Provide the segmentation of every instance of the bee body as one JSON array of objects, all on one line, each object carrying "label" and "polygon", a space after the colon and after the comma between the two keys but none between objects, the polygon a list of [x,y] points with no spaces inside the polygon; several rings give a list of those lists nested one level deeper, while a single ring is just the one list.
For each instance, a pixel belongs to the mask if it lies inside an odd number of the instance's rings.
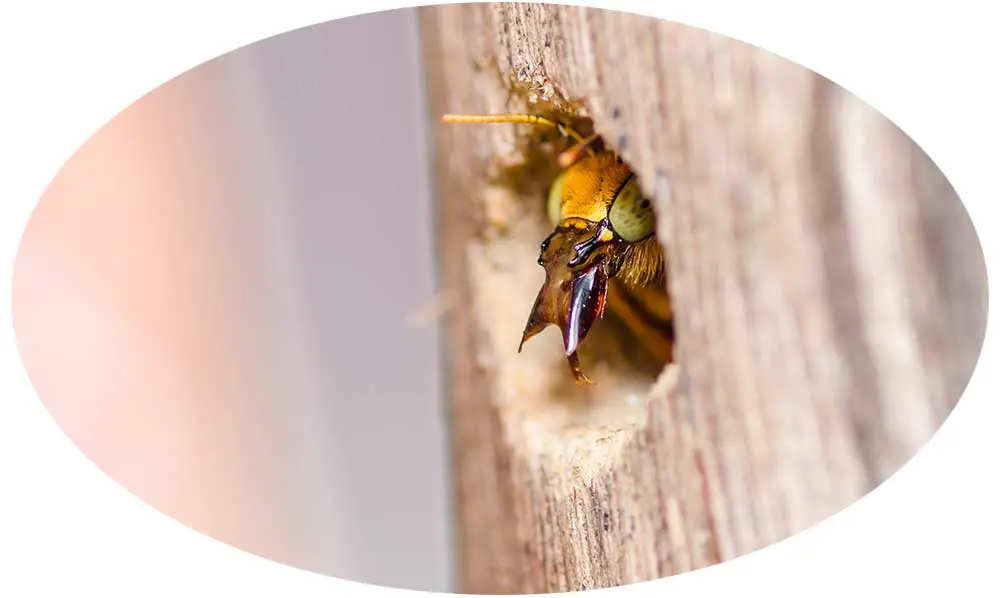
[{"label": "bee body", "polygon": [[496,122],[537,124],[556,128],[577,143],[559,155],[562,170],[551,184],[547,200],[547,213],[553,230],[541,244],[538,262],[545,270],[546,279],[536,298],[522,336],[521,345],[551,324],[561,329],[569,365],[578,382],[590,382],[580,368],[577,349],[595,321],[603,315],[608,304],[643,344],[662,359],[669,360],[672,353],[671,313],[665,287],[665,261],[655,234],[656,220],[651,202],[642,194],[634,172],[615,152],[605,149],[595,149],[596,135],[585,137],[563,124],[532,114],[504,115],[445,115],[445,122]]}]

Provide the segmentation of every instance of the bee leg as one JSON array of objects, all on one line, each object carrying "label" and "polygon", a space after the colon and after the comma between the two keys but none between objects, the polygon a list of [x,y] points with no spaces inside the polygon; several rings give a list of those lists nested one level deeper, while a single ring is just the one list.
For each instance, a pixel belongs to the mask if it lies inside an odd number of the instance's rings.
[{"label": "bee leg", "polygon": [[560,167],[565,168],[571,165],[577,161],[583,156],[584,152],[590,150],[593,144],[599,137],[595,132],[579,142],[568,148],[559,154],[558,159],[558,163]]},{"label": "bee leg", "polygon": [[575,380],[578,384],[594,384],[591,379],[586,376],[583,372],[579,362],[578,354],[575,351],[567,357],[570,368],[574,376]]}]

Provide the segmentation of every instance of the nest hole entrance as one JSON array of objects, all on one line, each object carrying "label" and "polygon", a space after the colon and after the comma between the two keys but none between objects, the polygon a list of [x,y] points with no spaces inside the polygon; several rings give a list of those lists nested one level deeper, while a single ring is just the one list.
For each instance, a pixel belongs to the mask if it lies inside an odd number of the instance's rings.
[{"label": "nest hole entrance", "polygon": [[[568,143],[559,133],[548,128],[519,125],[492,134],[507,135],[510,151],[499,156],[483,195],[483,233],[470,248],[469,261],[480,327],[487,343],[480,363],[492,370],[495,387],[492,394],[509,430],[519,437],[511,444],[549,457],[567,457],[578,463],[580,455],[620,444],[643,426],[648,399],[669,362],[649,351],[609,305],[578,350],[581,366],[593,384],[577,384],[568,365],[559,329],[554,325],[526,342],[519,354],[518,348],[533,302],[546,277],[538,261],[541,243],[553,228],[545,210],[549,189],[560,169],[556,156]],[[531,110],[571,124],[587,135],[594,129],[588,119],[574,116],[561,112]]]}]

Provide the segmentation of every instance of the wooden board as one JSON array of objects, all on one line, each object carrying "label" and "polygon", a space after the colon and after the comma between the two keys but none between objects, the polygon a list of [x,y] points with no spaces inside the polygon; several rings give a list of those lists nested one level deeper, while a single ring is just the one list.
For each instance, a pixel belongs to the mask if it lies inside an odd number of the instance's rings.
[{"label": "wooden board", "polygon": [[[888,120],[846,91],[794,63],[722,36],[640,16],[572,7],[505,3],[420,8],[434,140],[442,290],[453,295],[455,307],[444,316],[455,480],[460,590],[473,593],[528,593],[596,588],[653,579],[706,566],[766,546],[834,514],[886,479],[925,444],[958,400],[976,363],[984,334],[987,300],[984,260],[970,220],[947,181],[924,153]],[[500,166],[518,163],[518,142],[534,133],[520,125],[438,125],[442,113],[518,111],[527,108],[510,84],[548,102],[577,101],[604,137],[632,164],[657,207],[678,336],[676,363],[658,378],[615,362],[593,365],[599,389],[584,393],[570,383],[554,333],[517,355],[517,342],[543,273],[534,260],[546,231],[538,186],[509,187],[490,179]]]}]

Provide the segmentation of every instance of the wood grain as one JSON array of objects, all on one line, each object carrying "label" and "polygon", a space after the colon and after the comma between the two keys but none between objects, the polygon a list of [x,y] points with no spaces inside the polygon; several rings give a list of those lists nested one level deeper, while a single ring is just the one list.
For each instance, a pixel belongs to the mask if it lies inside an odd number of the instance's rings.
[{"label": "wood grain", "polygon": [[[987,304],[984,260],[971,222],[951,187],[929,158],[892,123],[845,90],[792,62],[722,36],[646,17],[574,7],[502,3],[420,8],[435,145],[441,286],[458,299],[445,319],[461,592],[530,593],[605,587],[662,577],[730,559],[773,543],[836,513],[886,479],[925,444],[959,399],[975,365],[983,339]],[[516,163],[523,127],[437,125],[445,112],[495,112],[526,109],[506,84],[508,78],[547,101],[577,100],[603,136],[632,164],[657,207],[678,336],[676,362],[655,381],[610,362],[591,377],[608,382],[587,393],[562,382],[566,374],[555,336],[518,356],[516,344],[542,275],[534,259],[546,229],[536,198],[490,181],[498,162]]]}]

